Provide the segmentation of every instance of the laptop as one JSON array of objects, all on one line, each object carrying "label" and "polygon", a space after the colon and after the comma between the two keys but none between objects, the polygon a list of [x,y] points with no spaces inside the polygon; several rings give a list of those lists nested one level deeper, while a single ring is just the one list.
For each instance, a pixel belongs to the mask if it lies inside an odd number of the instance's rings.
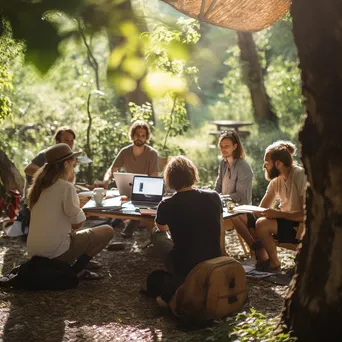
[{"label": "laptop", "polygon": [[133,182],[134,176],[148,176],[144,174],[126,173],[118,172],[114,172],[114,177],[120,196],[125,195],[129,198],[131,198]]},{"label": "laptop", "polygon": [[160,201],[162,200],[164,188],[164,182],[162,177],[139,176],[135,176],[133,182],[132,194],[131,201],[134,206],[140,208],[156,208]]}]

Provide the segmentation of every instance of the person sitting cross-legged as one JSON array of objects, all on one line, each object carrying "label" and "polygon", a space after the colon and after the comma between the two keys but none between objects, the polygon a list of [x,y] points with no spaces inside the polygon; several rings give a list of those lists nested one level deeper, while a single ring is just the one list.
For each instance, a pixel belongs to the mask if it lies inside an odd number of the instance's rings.
[{"label": "person sitting cross-legged", "polygon": [[81,152],[74,153],[67,144],[61,143],[46,149],[45,154],[46,164],[34,174],[33,182],[28,191],[28,204],[31,211],[31,217],[27,243],[28,256],[39,256],[51,259],[56,259],[70,264],[78,277],[91,280],[101,278],[98,274],[84,269],[92,257],[101,251],[113,237],[113,231],[110,226],[105,225],[94,228],[80,230],[85,220],[85,215],[79,204],[79,200],[75,188],[72,183],[74,176],[74,168],[76,164],[76,158]]},{"label": "person sitting cross-legged", "polygon": [[[306,176],[303,168],[293,163],[293,155],[296,151],[295,145],[287,141],[277,141],[266,148],[264,160],[265,176],[270,182],[266,192],[259,206],[267,209],[259,214],[240,215],[232,219],[236,229],[253,251],[255,250],[257,261],[257,269],[268,271],[278,271],[280,268],[280,262],[278,258],[274,236],[281,243],[289,243],[294,244],[298,243],[296,236],[300,223],[304,221],[304,200],[306,185]],[[280,200],[280,210],[271,208],[275,200]],[[256,229],[254,234],[248,229]]]},{"label": "person sitting cross-legged", "polygon": [[177,289],[184,281],[189,272],[200,262],[221,256],[220,241],[220,235],[223,209],[218,192],[195,189],[195,184],[198,180],[198,170],[192,161],[183,156],[179,156],[172,159],[166,166],[164,173],[164,179],[167,186],[177,192],[173,196],[164,200],[159,204],[155,221],[156,225],[151,234],[151,241],[157,254],[161,258],[172,278],[163,291],[161,297],[157,299],[159,305],[168,303]]}]

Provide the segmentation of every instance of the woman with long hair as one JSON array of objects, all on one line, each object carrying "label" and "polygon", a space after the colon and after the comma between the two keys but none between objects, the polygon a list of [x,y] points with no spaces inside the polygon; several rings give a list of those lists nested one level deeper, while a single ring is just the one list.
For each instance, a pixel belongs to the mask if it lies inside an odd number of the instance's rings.
[{"label": "woman with long hair", "polygon": [[35,173],[32,185],[28,191],[28,204],[31,211],[31,218],[27,244],[29,256],[39,256],[62,261],[70,264],[78,276],[87,279],[98,279],[99,275],[93,272],[85,271],[85,267],[93,256],[100,252],[108,243],[113,235],[113,229],[107,225],[80,230],[86,218],[84,213],[79,204],[79,200],[73,184],[75,178],[74,173],[74,168],[76,164],[76,158],[81,152],[73,152],[67,144],[61,143],[47,149],[45,153],[46,164]]},{"label": "woman with long hair", "polygon": [[234,203],[245,204],[252,204],[252,188],[253,172],[249,164],[245,159],[245,152],[239,136],[237,132],[232,130],[228,131],[224,131],[219,138],[218,146],[220,150],[222,157],[219,168],[218,176],[216,181],[215,190],[222,195],[228,195]]}]

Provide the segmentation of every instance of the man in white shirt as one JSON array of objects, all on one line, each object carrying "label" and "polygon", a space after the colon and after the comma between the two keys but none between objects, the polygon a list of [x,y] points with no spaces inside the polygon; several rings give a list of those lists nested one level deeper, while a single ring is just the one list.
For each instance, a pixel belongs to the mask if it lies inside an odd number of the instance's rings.
[{"label": "man in white shirt", "polygon": [[[298,243],[296,237],[299,225],[304,221],[304,201],[306,185],[306,176],[303,168],[293,163],[293,155],[296,151],[295,145],[287,141],[278,141],[267,147],[264,159],[265,177],[270,181],[265,194],[261,201],[260,206],[267,209],[258,215],[257,221],[252,215],[243,215],[233,218],[234,225],[239,234],[243,237],[249,246],[256,251],[256,256],[259,261],[257,268],[267,271],[278,271],[280,268],[280,262],[278,258],[274,236],[280,243]],[[280,200],[280,204],[279,209],[272,209],[275,200]],[[256,236],[253,237],[248,228],[256,228]],[[261,241],[255,241],[256,237]]]}]

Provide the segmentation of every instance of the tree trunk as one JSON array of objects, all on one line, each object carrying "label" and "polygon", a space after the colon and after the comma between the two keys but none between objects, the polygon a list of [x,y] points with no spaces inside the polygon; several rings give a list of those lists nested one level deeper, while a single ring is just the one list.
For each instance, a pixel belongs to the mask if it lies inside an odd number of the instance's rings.
[{"label": "tree trunk", "polygon": [[10,190],[18,190],[21,194],[23,193],[24,183],[24,179],[14,164],[7,156],[4,152],[0,150],[0,179],[3,185],[6,192]]},{"label": "tree trunk", "polygon": [[310,185],[307,193],[306,210],[306,233],[299,259],[296,277],[286,301],[283,319],[289,330],[293,331],[300,341],[342,341],[342,335],[342,221],[342,140],[341,136],[342,117],[342,0],[298,0],[292,2],[291,12],[293,19],[293,27],[302,73],[302,89],[305,101],[307,115],[300,139],[302,146],[302,157]]},{"label": "tree trunk", "polygon": [[238,40],[238,45],[240,49],[242,66],[244,72],[246,85],[248,86],[251,96],[254,112],[254,116],[259,125],[266,121],[272,122],[274,125],[278,126],[278,119],[275,113],[273,112],[269,97],[266,91],[262,69],[259,62],[256,46],[251,33],[247,32],[237,32]]}]

